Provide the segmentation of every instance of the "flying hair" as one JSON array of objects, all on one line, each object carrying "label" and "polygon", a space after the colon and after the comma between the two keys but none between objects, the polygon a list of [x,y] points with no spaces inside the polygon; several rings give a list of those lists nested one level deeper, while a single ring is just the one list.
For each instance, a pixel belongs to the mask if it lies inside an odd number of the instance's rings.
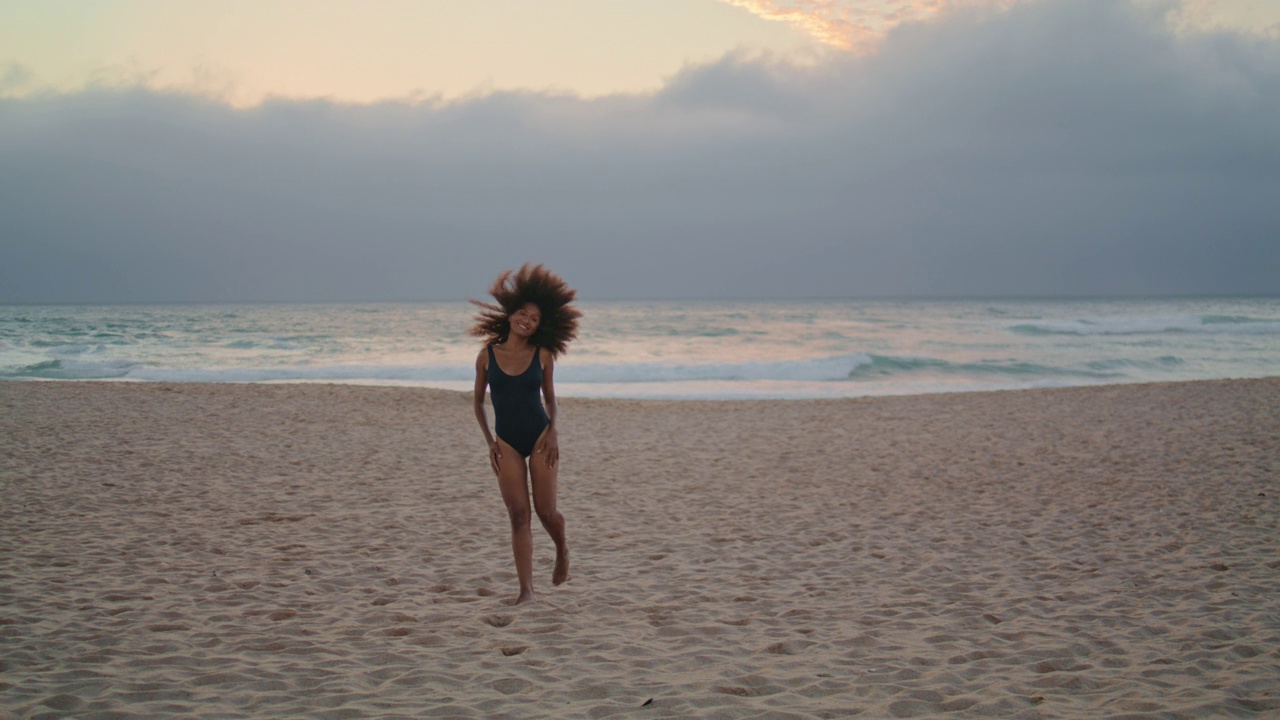
[{"label": "flying hair", "polygon": [[568,287],[562,278],[546,269],[540,264],[525,263],[518,271],[507,270],[500,274],[489,291],[497,304],[470,300],[482,309],[468,334],[485,339],[486,345],[504,342],[510,334],[510,315],[528,303],[533,303],[539,308],[541,315],[539,327],[529,341],[536,346],[547,349],[555,356],[562,354],[571,340],[576,339],[579,319],[583,314],[571,305],[576,296],[576,291]]}]

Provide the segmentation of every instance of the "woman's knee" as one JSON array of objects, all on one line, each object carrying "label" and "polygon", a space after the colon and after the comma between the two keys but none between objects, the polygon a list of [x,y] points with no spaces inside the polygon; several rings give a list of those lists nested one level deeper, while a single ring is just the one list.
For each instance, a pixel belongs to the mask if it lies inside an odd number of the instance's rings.
[{"label": "woman's knee", "polygon": [[530,511],[528,507],[509,507],[507,508],[510,524],[514,530],[519,530],[529,526],[531,517]]},{"label": "woman's knee", "polygon": [[541,523],[545,525],[552,524],[562,521],[562,517],[558,510],[554,507],[548,508],[543,508],[539,507],[536,512]]}]

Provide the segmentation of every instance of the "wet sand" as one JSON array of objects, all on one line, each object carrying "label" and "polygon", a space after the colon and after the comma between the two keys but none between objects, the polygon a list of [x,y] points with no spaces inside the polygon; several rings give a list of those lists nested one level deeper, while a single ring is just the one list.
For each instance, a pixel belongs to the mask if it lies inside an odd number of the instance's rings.
[{"label": "wet sand", "polygon": [[423,389],[313,385],[0,383],[0,717],[115,717],[796,718],[859,717],[1162,718],[1277,717],[1280,706],[1280,378],[828,401],[670,402],[564,399],[560,496],[574,554],[573,581],[551,587],[552,543],[535,527],[536,605],[509,606],[516,589],[503,510],[466,395]]}]

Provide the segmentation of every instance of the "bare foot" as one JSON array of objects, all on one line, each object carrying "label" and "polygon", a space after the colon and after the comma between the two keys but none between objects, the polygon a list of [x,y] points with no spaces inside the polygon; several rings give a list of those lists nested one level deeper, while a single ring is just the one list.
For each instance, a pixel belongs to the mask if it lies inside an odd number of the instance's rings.
[{"label": "bare foot", "polygon": [[567,549],[557,551],[557,556],[552,578],[553,585],[560,585],[569,580],[569,553]]},{"label": "bare foot", "polygon": [[522,591],[519,596],[509,603],[512,605],[517,605],[525,603],[531,603],[536,601],[536,596],[532,590],[528,590],[526,591]]}]

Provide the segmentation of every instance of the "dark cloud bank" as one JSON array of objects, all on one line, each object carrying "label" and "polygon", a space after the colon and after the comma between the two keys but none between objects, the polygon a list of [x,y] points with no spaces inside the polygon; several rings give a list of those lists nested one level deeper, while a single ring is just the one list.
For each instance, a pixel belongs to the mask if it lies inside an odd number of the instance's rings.
[{"label": "dark cloud bank", "polygon": [[479,295],[498,270],[532,259],[547,262],[591,297],[745,297],[1165,294],[1280,294],[1280,42],[1232,35],[1174,35],[1160,17],[1117,0],[1045,0],[1002,14],[963,15],[899,30],[873,58],[840,57],[807,69],[739,55],[684,70],[656,94],[588,100],[539,94],[499,94],[451,104],[276,102],[243,111],[185,95],[136,89],[98,89],[72,95],[0,101],[0,302],[371,300],[451,299]]}]

